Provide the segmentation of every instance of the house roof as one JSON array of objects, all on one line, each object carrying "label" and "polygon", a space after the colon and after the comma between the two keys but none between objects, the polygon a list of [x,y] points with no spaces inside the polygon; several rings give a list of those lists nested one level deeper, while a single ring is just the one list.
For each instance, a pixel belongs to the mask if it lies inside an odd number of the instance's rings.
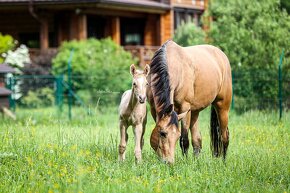
[{"label": "house roof", "polygon": [[0,74],[7,73],[11,73],[15,72],[15,70],[6,64],[0,64]]},{"label": "house roof", "polygon": [[168,0],[163,0],[163,3],[159,2],[150,0],[0,0],[0,9],[4,10],[6,9],[13,10],[17,8],[27,9],[27,7],[32,5],[37,8],[54,9],[69,9],[74,8],[72,9],[79,8],[106,8],[120,10],[128,11],[128,10],[140,12],[157,13],[163,13],[166,11],[171,9],[171,5],[170,5]]},{"label": "house roof", "polygon": [[0,96],[7,96],[11,94],[12,92],[9,90],[5,88],[0,87]]},{"label": "house roof", "polygon": [[89,4],[87,3],[99,4],[118,5],[123,6],[121,5],[132,6],[137,6],[150,7],[164,9],[170,9],[170,5],[167,3],[163,3],[154,1],[146,0],[80,0],[82,1],[78,0],[0,0],[0,4],[19,4],[17,5],[32,3],[35,5],[42,4]]}]

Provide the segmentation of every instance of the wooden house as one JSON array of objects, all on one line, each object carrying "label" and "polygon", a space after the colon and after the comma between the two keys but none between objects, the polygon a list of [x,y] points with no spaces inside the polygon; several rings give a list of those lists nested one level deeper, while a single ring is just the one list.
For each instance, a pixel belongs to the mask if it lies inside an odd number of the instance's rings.
[{"label": "wooden house", "polygon": [[183,20],[187,21],[190,19],[196,22],[200,26],[200,16],[206,8],[207,0],[0,0],[0,32],[4,34],[11,34],[19,43],[23,43],[29,47],[32,55],[44,50],[57,48],[63,41],[75,39],[80,40],[92,37],[98,38],[102,38],[110,36],[116,43],[123,46],[139,57],[142,63],[150,58],[150,55],[163,43],[172,37],[174,30]]}]

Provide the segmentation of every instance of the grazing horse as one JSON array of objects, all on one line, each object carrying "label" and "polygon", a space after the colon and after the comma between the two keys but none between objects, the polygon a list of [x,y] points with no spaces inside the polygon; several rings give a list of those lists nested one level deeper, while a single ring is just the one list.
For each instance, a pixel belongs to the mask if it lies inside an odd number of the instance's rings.
[{"label": "grazing horse", "polygon": [[[228,117],[232,96],[232,83],[230,63],[226,55],[219,49],[213,46],[207,45],[201,45],[186,47],[181,47],[172,41],[168,41],[156,51],[150,65],[150,73],[147,79],[150,86],[147,92],[148,100],[150,104],[151,114],[156,122],[156,126],[152,132],[150,141],[151,146],[164,161],[170,163],[174,163],[174,153],[177,140],[180,138],[180,144],[183,154],[187,155],[188,147],[189,149],[188,129],[190,128],[192,144],[195,155],[198,155],[202,147],[202,142],[201,135],[198,129],[198,120],[199,112],[211,104],[210,136],[211,134],[211,149],[214,156],[218,157],[222,155],[225,159],[229,142]],[[182,120],[182,127],[180,132],[178,125],[178,120]]]},{"label": "grazing horse", "polygon": [[149,65],[145,65],[144,71],[140,71],[135,68],[134,63],[130,67],[130,72],[133,78],[132,85],[132,89],[125,91],[122,97],[121,102],[119,108],[120,135],[119,154],[119,160],[122,161],[125,159],[125,154],[128,137],[127,130],[128,127],[132,125],[135,137],[135,155],[136,161],[141,161],[141,153],[144,142],[143,135],[144,135],[147,118],[146,103],[146,91],[148,84],[146,77],[148,76],[150,69]]}]

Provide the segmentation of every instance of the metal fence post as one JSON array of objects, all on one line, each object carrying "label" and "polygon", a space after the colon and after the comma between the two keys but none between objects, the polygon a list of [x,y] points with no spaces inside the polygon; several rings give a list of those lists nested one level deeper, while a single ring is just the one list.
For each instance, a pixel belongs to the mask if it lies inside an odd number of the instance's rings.
[{"label": "metal fence post", "polygon": [[63,85],[62,87],[63,79],[63,75],[58,75],[60,76],[57,76],[55,80],[56,82],[56,91],[55,96],[56,100],[56,104],[58,108],[59,112],[62,112],[63,98]]},{"label": "metal fence post", "polygon": [[9,97],[9,105],[12,110],[15,111],[15,103],[13,95],[14,95],[14,77],[12,76],[11,75],[8,79],[8,81],[7,88],[12,91],[11,95]]},{"label": "metal fence post", "polygon": [[232,70],[232,96],[231,109],[234,109],[235,104],[234,101],[234,73]]},{"label": "metal fence post", "polygon": [[284,49],[283,49],[280,57],[279,66],[278,72],[279,76],[278,74],[279,78],[279,92],[278,90],[279,94],[278,92],[279,100],[279,118],[281,121],[283,108],[282,101],[283,103],[282,98],[282,63],[284,55]]},{"label": "metal fence post", "polygon": [[74,52],[73,48],[70,53],[70,57],[68,61],[68,87],[69,87],[68,90],[68,114],[70,121],[71,119],[72,114],[71,116],[72,101],[72,95],[71,91],[72,87],[71,80],[71,70],[72,72],[71,65],[72,59]]}]

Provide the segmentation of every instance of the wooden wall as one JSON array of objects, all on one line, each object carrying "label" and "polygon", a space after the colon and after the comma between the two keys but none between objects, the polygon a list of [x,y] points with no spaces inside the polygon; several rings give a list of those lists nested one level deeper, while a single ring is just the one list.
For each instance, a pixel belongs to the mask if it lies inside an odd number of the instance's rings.
[{"label": "wooden wall", "polygon": [[158,23],[159,25],[159,19],[158,15],[148,15],[147,20],[146,18],[146,23],[144,33],[144,44],[148,46],[155,46],[159,44],[159,42],[158,42],[160,38],[158,37],[159,35],[158,31],[159,33],[158,27],[159,29]]},{"label": "wooden wall", "polygon": [[172,0],[173,7],[174,6],[190,7],[196,6],[198,7],[202,7],[203,8],[206,2],[205,1],[207,0],[200,1],[202,0]]},{"label": "wooden wall", "polygon": [[[53,12],[45,11],[40,21],[39,21],[32,17],[30,13],[26,9],[26,11],[0,13],[0,32],[4,34],[11,34],[17,41],[19,38],[19,34],[24,33],[33,33],[38,34],[40,42],[40,48],[46,49],[52,46],[49,44],[50,33],[54,34],[56,45],[60,46],[62,42],[74,39],[78,40],[87,39],[87,14],[77,14],[71,11]],[[173,33],[173,11],[168,11],[163,14],[144,14],[136,13],[139,19],[141,18],[145,18],[144,41],[144,45],[151,46],[159,46],[172,37]],[[120,16],[106,15],[107,24],[104,30],[105,37],[110,36],[116,43],[121,44],[121,29]],[[134,18],[135,12],[131,12],[130,17]]]},{"label": "wooden wall", "polygon": [[[4,34],[8,34],[12,35],[15,39],[19,39],[19,33],[39,33],[41,23],[38,21],[29,14],[28,11],[21,11],[19,12],[1,12],[0,17],[0,32]],[[53,17],[48,17],[49,29],[47,30],[52,31],[54,30],[53,20]]]},{"label": "wooden wall", "polygon": [[171,10],[166,13],[161,15],[160,18],[160,40],[159,44],[161,45],[169,39],[171,39],[173,35],[173,11]]}]

